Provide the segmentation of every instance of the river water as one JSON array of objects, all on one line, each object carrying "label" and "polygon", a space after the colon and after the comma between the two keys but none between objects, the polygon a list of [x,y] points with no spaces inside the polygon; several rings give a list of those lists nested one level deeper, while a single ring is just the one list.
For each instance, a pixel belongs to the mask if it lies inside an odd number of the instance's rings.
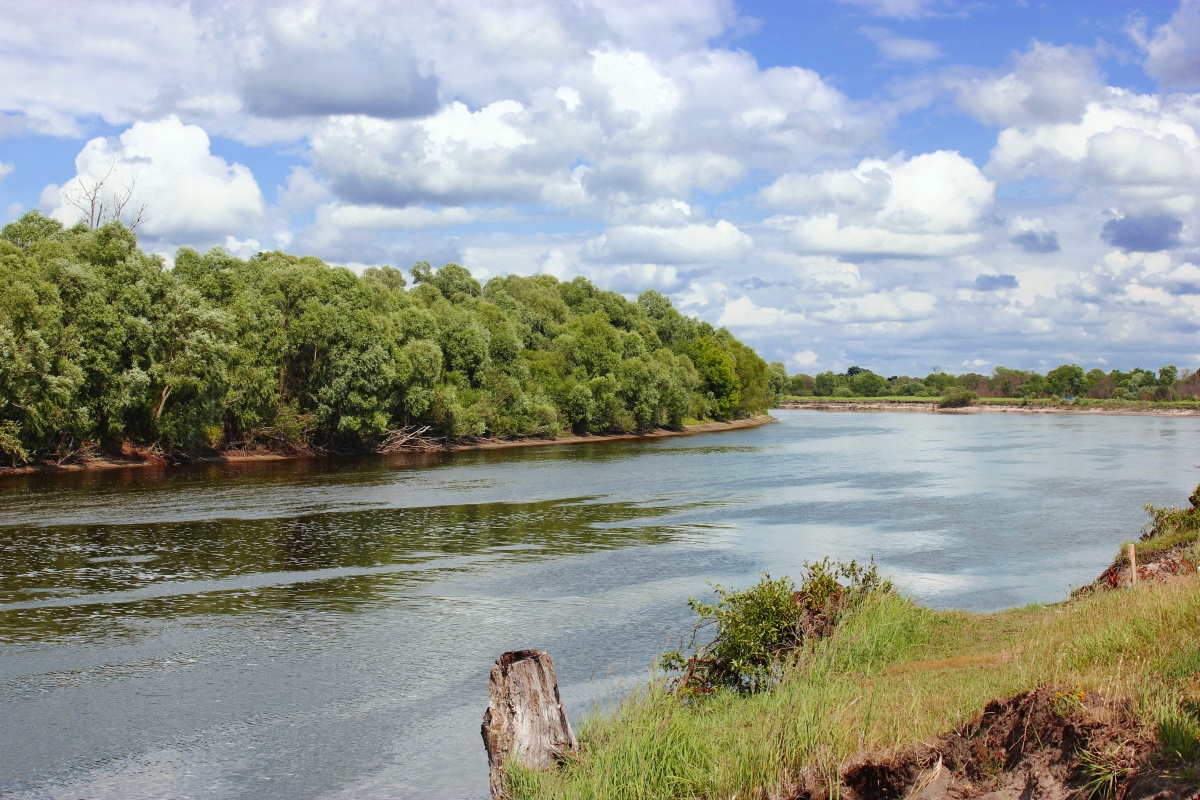
[{"label": "river water", "polygon": [[473,798],[487,795],[486,761],[479,734],[490,664],[504,650],[539,646],[553,654],[573,722],[644,680],[655,657],[690,622],[686,598],[708,593],[707,580],[746,586],[763,570],[796,576],[804,563],[821,557],[874,558],[902,589],[929,605],[981,610],[1055,600],[1095,576],[1144,521],[1142,503],[1181,503],[1200,480],[1200,418],[780,411],[777,425],[681,438],[422,456],[147,469],[5,479],[0,484],[0,796],[18,798]]}]

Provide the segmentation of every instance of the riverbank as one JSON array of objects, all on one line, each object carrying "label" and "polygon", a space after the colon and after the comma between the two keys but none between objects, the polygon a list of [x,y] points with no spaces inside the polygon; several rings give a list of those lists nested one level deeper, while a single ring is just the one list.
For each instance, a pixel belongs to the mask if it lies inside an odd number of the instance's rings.
[{"label": "riverbank", "polygon": [[836,411],[897,411],[931,413],[1006,413],[1029,414],[1114,415],[1161,416],[1200,416],[1200,405],[1178,403],[1174,404],[1145,402],[1089,401],[1067,404],[1048,401],[1032,401],[1025,404],[1018,400],[998,399],[982,399],[967,406],[955,408],[941,408],[937,399],[917,398],[907,399],[831,398],[813,398],[809,400],[792,400],[780,404],[781,409]]},{"label": "riverbank", "polygon": [[[775,422],[775,417],[764,414],[744,419],[725,421],[701,421],[686,425],[680,430],[659,429],[642,433],[619,433],[595,435],[568,435],[556,437],[529,437],[509,439],[490,439],[452,440],[424,446],[411,452],[435,453],[597,443],[626,440],[647,440],[751,428]],[[14,467],[0,466],[0,478],[16,475],[44,474],[157,466],[220,463],[243,463],[297,460],[326,456],[257,450],[253,451],[234,450],[214,454],[180,457],[169,460],[154,452],[124,456],[98,456],[81,461],[59,464],[41,463]],[[345,454],[351,456],[374,454],[369,452]]]},{"label": "riverbank", "polygon": [[[958,798],[1079,797],[1192,798],[1200,788],[1200,577],[1196,575],[1198,511],[1159,509],[1153,534],[1136,545],[1148,563],[1135,587],[1122,580],[1122,556],[1088,589],[1063,602],[985,614],[930,610],[891,592],[879,592],[842,621],[829,637],[803,644],[771,690],[743,696],[724,689],[683,699],[663,680],[654,681],[609,713],[587,719],[580,733],[581,752],[556,772],[513,771],[510,782],[512,797],[798,798]],[[1161,567],[1174,560],[1183,565],[1178,570]]]}]

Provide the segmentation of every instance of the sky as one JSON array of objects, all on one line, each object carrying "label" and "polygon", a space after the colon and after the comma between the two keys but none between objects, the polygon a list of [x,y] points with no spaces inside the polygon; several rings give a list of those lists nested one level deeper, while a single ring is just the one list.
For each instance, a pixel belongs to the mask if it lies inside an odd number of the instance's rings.
[{"label": "sky", "polygon": [[71,225],[81,216],[73,201],[98,184],[146,211],[137,230],[144,249],[170,256],[180,247],[221,248],[241,257],[276,248],[351,267],[459,262],[481,280],[503,273],[580,276],[631,297],[656,288],[685,312],[726,328],[793,373],[863,366],[885,375],[1051,368],[1065,362],[1106,369],[1200,364],[1200,1],[830,0],[735,2],[731,0],[474,0],[470,2],[132,2],[50,0],[0,5],[0,225],[36,208]]}]

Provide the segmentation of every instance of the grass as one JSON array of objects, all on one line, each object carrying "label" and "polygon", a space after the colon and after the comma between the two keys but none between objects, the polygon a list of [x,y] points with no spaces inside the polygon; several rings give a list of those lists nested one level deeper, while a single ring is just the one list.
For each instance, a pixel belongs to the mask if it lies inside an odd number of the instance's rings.
[{"label": "grass", "polygon": [[[1087,690],[1130,700],[1134,712],[1157,734],[1164,747],[1188,759],[1200,758],[1200,579],[1164,584],[1143,583],[1133,590],[1099,593],[1064,603],[985,614],[927,610],[897,595],[876,595],[829,637],[800,652],[775,689],[746,697],[722,690],[711,697],[682,701],[654,681],[612,710],[595,712],[582,724],[580,755],[556,771],[541,774],[510,767],[507,784],[513,798],[744,798],[770,796],[802,768],[814,767],[832,776],[845,758],[859,751],[904,746],[956,729],[978,714],[989,700],[1045,685]],[[1102,794],[1108,779],[1106,765],[1097,753],[1095,788]]]}]

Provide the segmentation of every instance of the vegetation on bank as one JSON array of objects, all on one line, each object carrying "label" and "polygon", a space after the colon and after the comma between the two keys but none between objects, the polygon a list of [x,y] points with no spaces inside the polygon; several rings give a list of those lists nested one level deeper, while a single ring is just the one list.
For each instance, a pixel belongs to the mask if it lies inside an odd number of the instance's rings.
[{"label": "vegetation on bank", "polygon": [[38,459],[62,460],[124,445],[186,454],[234,447],[292,452],[371,450],[399,430],[449,437],[502,437],[680,428],[686,418],[732,419],[763,412],[772,405],[767,363],[725,330],[680,314],[662,294],[648,290],[633,303],[580,277],[563,283],[548,275],[495,277],[482,286],[462,266],[419,263],[410,270],[413,288],[395,267],[368,268],[362,275],[309,258],[268,251],[243,261],[217,248],[204,254],[184,247],[171,268],[139,248],[134,233],[119,223],[68,229],[34,211],[5,227],[0,235],[0,459],[14,465]]},{"label": "vegetation on bank", "polygon": [[1076,402],[1088,400],[1133,403],[1188,401],[1195,403],[1200,397],[1200,372],[1168,365],[1154,371],[1138,368],[1126,372],[1095,369],[1087,371],[1075,364],[1061,365],[1043,375],[1032,371],[996,367],[989,376],[971,372],[956,376],[937,370],[924,377],[896,376],[885,378],[865,368],[852,366],[844,373],[823,372],[815,376],[800,374],[788,376],[782,362],[770,362],[772,390],[781,397],[848,399],[937,399],[955,390],[973,392],[983,401],[1004,399],[1026,401],[1072,399]]},{"label": "vegetation on bank", "polygon": [[[608,713],[593,714],[580,730],[581,752],[556,771],[541,773],[513,769],[506,784],[513,798],[742,798],[809,796],[801,788],[812,775],[835,797],[862,753],[894,753],[948,733],[961,739],[981,730],[980,713],[993,698],[1040,697],[1079,734],[1064,749],[1062,769],[1082,797],[1114,796],[1134,776],[1194,785],[1200,777],[1200,580],[1195,577],[1200,513],[1192,508],[1154,509],[1139,553],[1167,546],[1184,553],[1191,575],[1114,591],[1092,591],[1062,603],[984,614],[926,610],[876,580],[850,604],[834,604],[834,622],[825,636],[801,635],[794,627],[814,617],[803,601],[820,595],[830,573],[828,561],[809,568],[791,607],[781,600],[790,587],[765,577],[759,585],[736,593],[719,588],[715,605],[695,604],[702,617],[716,618],[723,637],[694,651],[699,659],[714,659],[722,646],[741,655],[745,680],[712,679],[698,692],[686,681],[657,679]],[[1005,752],[976,748],[978,759],[970,769],[980,794],[1011,768]],[[1110,718],[1126,717],[1125,727],[1106,739],[1079,717],[1097,707]],[[750,630],[761,630],[770,640],[765,648],[751,642]],[[783,649],[779,631],[790,627],[793,647]],[[684,671],[690,661],[681,654],[669,665]],[[855,588],[853,579],[847,588],[825,592],[826,598]],[[1028,727],[1015,738],[1031,739]],[[774,651],[768,667],[760,658]]]}]

